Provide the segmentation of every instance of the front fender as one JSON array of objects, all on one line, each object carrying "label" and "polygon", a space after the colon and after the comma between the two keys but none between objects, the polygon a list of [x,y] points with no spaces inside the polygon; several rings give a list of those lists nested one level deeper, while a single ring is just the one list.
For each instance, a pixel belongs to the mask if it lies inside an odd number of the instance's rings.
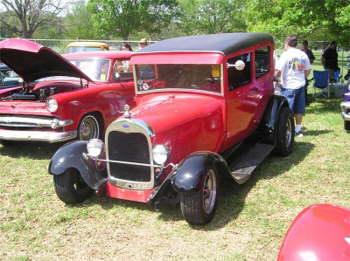
[{"label": "front fender", "polygon": [[73,168],[77,170],[87,185],[92,189],[96,190],[107,180],[106,175],[107,177],[105,168],[97,168],[95,161],[89,158],[85,158],[82,154],[87,152],[87,141],[74,141],[76,142],[69,143],[61,147],[54,155],[51,159],[48,170],[51,175],[59,175],[63,174],[67,170]]},{"label": "front fender", "polygon": [[177,168],[176,172],[172,179],[171,183],[174,190],[178,192],[191,192],[200,190],[203,183],[203,178],[209,168],[215,168],[218,172],[222,165],[226,165],[226,163],[222,156],[218,154],[210,152],[197,152],[190,155],[179,164]]},{"label": "front fender", "polygon": [[287,106],[288,108],[288,103],[287,99],[283,96],[279,95],[273,95],[267,107],[266,108],[260,128],[262,131],[264,135],[265,140],[268,142],[273,144],[275,142],[275,138],[279,121],[280,112],[282,108],[282,107]]}]

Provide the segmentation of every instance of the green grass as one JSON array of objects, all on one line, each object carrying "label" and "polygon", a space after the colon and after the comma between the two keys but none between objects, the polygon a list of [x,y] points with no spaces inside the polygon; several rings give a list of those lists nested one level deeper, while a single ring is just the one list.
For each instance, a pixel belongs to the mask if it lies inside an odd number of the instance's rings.
[{"label": "green grass", "polygon": [[339,99],[318,99],[308,106],[304,124],[307,129],[305,137],[296,139],[294,152],[286,158],[271,156],[258,168],[251,179],[245,185],[238,185],[228,181],[221,185],[219,203],[215,218],[209,225],[202,227],[190,227],[183,219],[178,207],[165,207],[158,212],[143,204],[95,196],[83,204],[73,207],[66,206],[55,195],[51,176],[47,174],[47,166],[58,145],[20,143],[11,147],[0,147],[0,260],[52,260],[61,259],[92,260],[96,259],[119,260],[275,260],[284,235],[293,218],[304,208],[312,204],[326,202],[350,208],[350,181],[349,177],[350,163],[348,149],[350,145],[349,134],[343,130],[343,121],[340,115]]}]

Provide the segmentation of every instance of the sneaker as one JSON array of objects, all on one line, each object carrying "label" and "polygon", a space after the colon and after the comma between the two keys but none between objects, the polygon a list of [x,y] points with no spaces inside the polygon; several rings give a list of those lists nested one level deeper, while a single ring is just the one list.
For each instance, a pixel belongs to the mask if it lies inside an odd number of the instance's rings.
[{"label": "sneaker", "polygon": [[295,132],[295,137],[299,137],[299,138],[304,136],[301,130],[297,132]]}]

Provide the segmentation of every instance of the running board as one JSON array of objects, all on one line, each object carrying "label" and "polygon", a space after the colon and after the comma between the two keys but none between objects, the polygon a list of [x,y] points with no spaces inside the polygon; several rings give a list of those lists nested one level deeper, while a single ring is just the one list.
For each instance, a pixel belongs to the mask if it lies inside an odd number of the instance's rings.
[{"label": "running board", "polygon": [[230,164],[231,175],[237,183],[242,184],[246,182],[250,177],[253,172],[256,168],[271,152],[274,148],[274,146],[270,144],[256,143],[244,153],[239,156],[234,162]]}]

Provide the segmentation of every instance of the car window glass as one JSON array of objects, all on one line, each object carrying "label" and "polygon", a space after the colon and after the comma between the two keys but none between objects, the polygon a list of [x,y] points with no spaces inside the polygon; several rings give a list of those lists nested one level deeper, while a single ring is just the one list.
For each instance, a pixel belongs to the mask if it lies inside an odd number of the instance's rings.
[{"label": "car window glass", "polygon": [[116,81],[129,81],[133,79],[133,74],[131,65],[129,64],[129,60],[117,60],[114,66],[113,75],[113,80]]},{"label": "car window glass", "polygon": [[101,81],[105,82],[108,81],[108,75],[110,63],[110,60],[106,59],[100,59],[90,58],[92,59],[86,58],[88,59],[71,59],[70,62],[76,66],[83,72],[93,80],[96,81]]},{"label": "car window glass", "polygon": [[255,64],[256,78],[257,78],[269,72],[270,68],[270,48],[267,46],[260,48],[255,51]]},{"label": "car window glass", "polygon": [[195,64],[159,64],[155,65],[136,65],[136,74],[138,91],[142,91],[167,90],[192,90],[221,93],[221,67],[217,64],[207,64],[203,65]]},{"label": "car window glass", "polygon": [[232,90],[239,87],[251,82],[251,53],[247,53],[232,58],[228,60],[229,65],[230,64],[235,64],[236,61],[241,60],[245,63],[245,65],[244,69],[240,71],[233,67],[228,68],[229,85],[229,89]]}]

